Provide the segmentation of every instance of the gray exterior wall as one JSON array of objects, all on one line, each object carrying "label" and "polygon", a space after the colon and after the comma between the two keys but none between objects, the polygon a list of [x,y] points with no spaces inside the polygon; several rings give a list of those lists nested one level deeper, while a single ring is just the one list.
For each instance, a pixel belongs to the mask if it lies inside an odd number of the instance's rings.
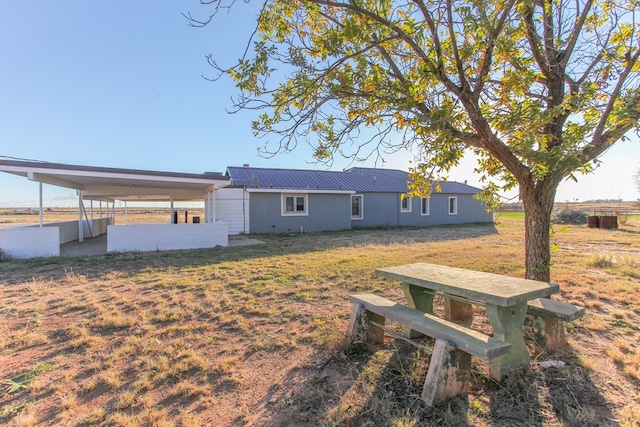
[{"label": "gray exterior wall", "polygon": [[[412,207],[411,212],[400,212],[400,194],[395,193],[363,193],[363,220],[351,220],[352,228],[367,227],[380,227],[413,226],[423,227],[435,225],[456,224],[487,222],[493,222],[493,213],[487,212],[483,203],[468,194],[435,194],[431,195],[429,215],[421,215],[421,198],[413,198],[410,202]],[[449,197],[457,197],[457,215],[449,215]]]},{"label": "gray exterior wall", "polygon": [[350,194],[308,194],[308,216],[282,216],[281,209],[281,193],[270,193],[250,192],[250,232],[259,234],[276,233],[299,233],[301,226],[307,232],[332,231],[351,229],[350,202]]},{"label": "gray exterior wall", "polygon": [[395,227],[400,225],[399,199],[397,194],[391,193],[362,193],[363,199],[363,218],[360,220],[351,220],[351,224],[353,228],[370,227]]}]

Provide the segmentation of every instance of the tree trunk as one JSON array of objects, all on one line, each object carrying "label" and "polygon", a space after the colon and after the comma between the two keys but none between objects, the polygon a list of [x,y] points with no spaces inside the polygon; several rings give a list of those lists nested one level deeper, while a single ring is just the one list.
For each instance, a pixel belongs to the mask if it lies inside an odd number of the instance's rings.
[{"label": "tree trunk", "polygon": [[550,248],[550,233],[551,215],[557,186],[546,183],[542,183],[533,188],[529,187],[532,191],[522,191],[523,186],[521,186],[521,196],[524,207],[525,215],[525,254],[526,278],[529,279],[550,282],[551,257]]}]

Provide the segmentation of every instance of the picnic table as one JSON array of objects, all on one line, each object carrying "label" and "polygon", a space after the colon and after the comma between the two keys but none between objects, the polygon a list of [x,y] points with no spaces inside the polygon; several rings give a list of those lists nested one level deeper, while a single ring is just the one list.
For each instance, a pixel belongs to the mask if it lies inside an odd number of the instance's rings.
[{"label": "picnic table", "polygon": [[[530,360],[529,353],[524,340],[524,321],[527,310],[527,303],[541,297],[546,297],[559,292],[559,286],[555,284],[439,265],[426,263],[411,264],[377,269],[376,273],[384,277],[401,281],[409,307],[434,315],[433,304],[435,295],[443,295],[445,299],[445,319],[469,327],[473,319],[473,304],[485,305],[489,321],[493,329],[493,337],[512,345],[508,353],[490,360],[490,375],[499,381],[505,373],[516,367],[529,364]],[[417,333],[407,328],[404,333],[414,338]]]}]

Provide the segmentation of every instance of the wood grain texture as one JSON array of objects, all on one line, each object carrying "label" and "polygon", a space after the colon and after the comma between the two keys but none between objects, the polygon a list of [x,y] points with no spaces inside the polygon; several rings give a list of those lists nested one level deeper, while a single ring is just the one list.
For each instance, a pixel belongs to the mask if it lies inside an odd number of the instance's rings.
[{"label": "wood grain texture", "polygon": [[382,316],[392,321],[405,325],[418,332],[436,339],[443,339],[457,348],[472,355],[486,359],[492,358],[509,353],[510,344],[504,342],[488,336],[482,333],[456,324],[429,314],[421,312],[376,295],[367,294],[349,296],[350,302],[363,305],[365,309]]},{"label": "wood grain texture", "polygon": [[501,306],[510,306],[537,298],[551,295],[560,291],[557,284],[536,281],[465,269],[426,263],[411,264],[377,269],[376,273],[380,276],[401,281],[413,285],[429,289]]}]

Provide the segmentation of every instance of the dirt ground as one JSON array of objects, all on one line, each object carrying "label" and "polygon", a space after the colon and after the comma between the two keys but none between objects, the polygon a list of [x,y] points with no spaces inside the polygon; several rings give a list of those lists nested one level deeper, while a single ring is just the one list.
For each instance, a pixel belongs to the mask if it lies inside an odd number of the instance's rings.
[{"label": "dirt ground", "polygon": [[[587,306],[587,315],[569,326],[570,346],[547,355],[527,339],[532,356],[532,368],[512,373],[501,384],[488,379],[486,363],[475,359],[470,394],[427,409],[419,399],[429,357],[400,341],[389,339],[375,352],[343,348],[341,339],[351,308],[346,298],[353,292],[373,292],[404,302],[399,285],[377,278],[373,273],[376,267],[424,260],[469,268],[483,264],[488,271],[522,277],[522,222],[506,219],[495,225],[394,230],[363,230],[340,233],[263,237],[265,245],[217,250],[121,255],[0,263],[0,382],[0,425],[127,425],[290,426],[310,425],[393,426],[477,425],[481,426],[640,425],[640,385],[637,373],[640,305],[640,276],[619,276],[619,270],[593,267],[592,257],[635,266],[640,257],[640,224],[632,223],[615,232],[588,231],[585,226],[556,233],[552,240],[561,248],[555,257],[554,278],[561,284],[563,300]],[[473,327],[491,334],[482,308],[477,308]],[[538,361],[563,361],[564,367],[542,369]],[[619,348],[623,356],[612,355],[611,348]]]}]

